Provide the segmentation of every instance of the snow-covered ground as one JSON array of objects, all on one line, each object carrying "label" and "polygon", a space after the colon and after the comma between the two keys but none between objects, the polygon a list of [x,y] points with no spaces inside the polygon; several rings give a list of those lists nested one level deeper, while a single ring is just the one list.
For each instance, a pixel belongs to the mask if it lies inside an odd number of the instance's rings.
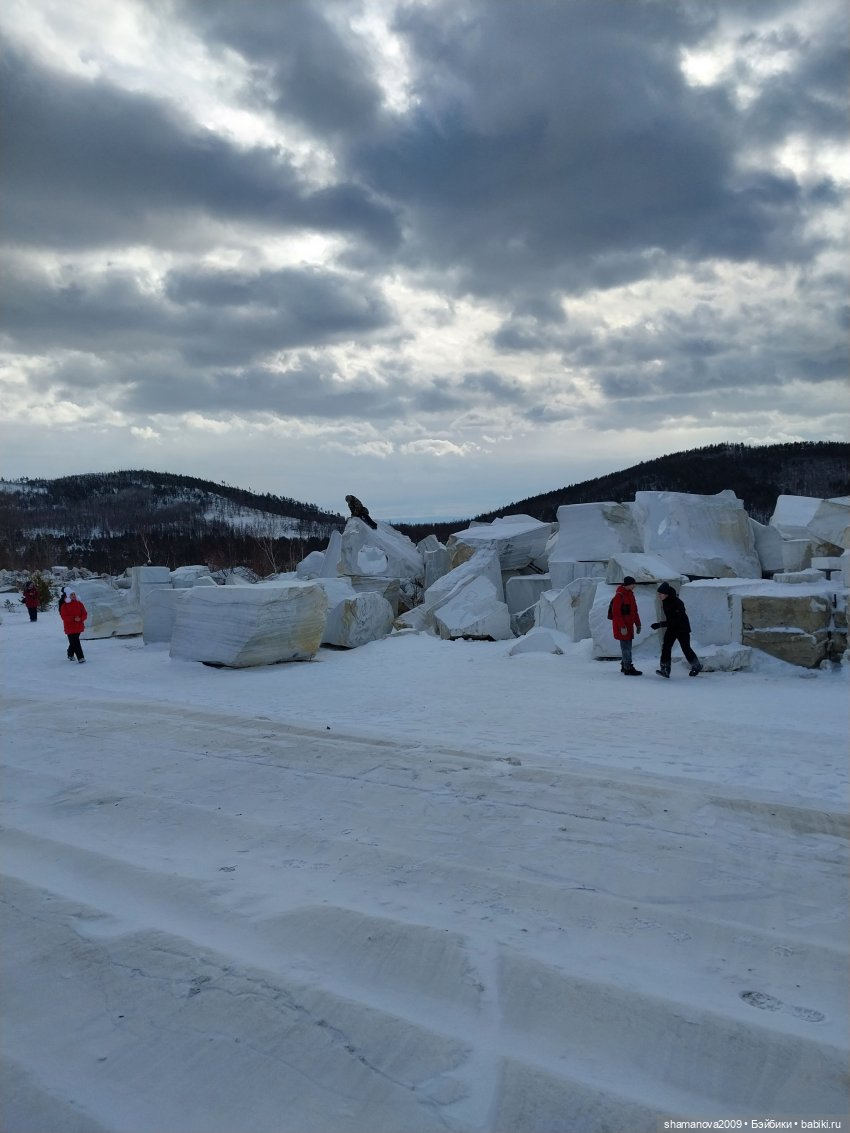
[{"label": "snow-covered ground", "polygon": [[137,639],[84,641],[88,664],[69,664],[56,611],[30,625],[22,608],[2,614],[3,750],[3,1133],[184,1133],[403,1133],[438,1130],[538,1133],[655,1130],[663,1118],[817,1116],[847,1113],[847,671],[807,673],[764,658],[758,671],[689,677],[678,662],[671,680],[623,678],[617,664],[592,661],[585,642],[566,656],[508,656],[510,643],[450,643],[406,632],[351,652],[323,650],[313,662],[234,672],[170,660],[167,649]]}]

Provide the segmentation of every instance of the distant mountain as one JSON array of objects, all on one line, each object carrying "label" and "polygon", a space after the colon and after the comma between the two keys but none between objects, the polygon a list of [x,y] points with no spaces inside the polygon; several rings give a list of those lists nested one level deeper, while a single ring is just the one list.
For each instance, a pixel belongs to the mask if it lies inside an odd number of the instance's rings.
[{"label": "distant mountain", "polygon": [[[148,471],[125,471],[45,480],[0,481],[0,569],[21,570],[67,565],[115,575],[147,560],[172,567],[199,562],[221,569],[244,565],[262,576],[293,568],[309,551],[324,548],[333,530],[342,530],[347,517],[281,496],[259,493],[192,477]],[[630,502],[639,490],[712,494],[731,488],[753,518],[766,523],[780,494],[830,498],[850,494],[850,444],[841,442],[804,442],[751,447],[741,444],[715,445],[663,456],[614,473],[523,499],[473,517],[482,523],[510,513],[525,513],[546,522],[554,521],[560,505],[607,500]],[[459,518],[449,522],[394,524],[416,542],[433,532],[441,541],[470,522]]]},{"label": "distant mountain", "polygon": [[325,546],[332,530],[344,527],[344,517],[286,497],[258,493],[193,477],[142,470],[72,476],[49,480],[0,481],[0,567],[15,570],[66,564],[117,575],[127,566],[151,561],[174,566],[195,561],[223,568],[245,564],[263,575],[292,568],[310,550]]},{"label": "distant mountain", "polygon": [[[850,444],[841,442],[801,442],[760,446],[721,444],[675,453],[637,464],[623,470],[513,502],[496,510],[478,514],[475,519],[484,523],[511,513],[526,514],[546,522],[555,522],[558,507],[568,504],[603,501],[631,502],[638,491],[670,491],[710,495],[730,488],[743,501],[745,509],[753,519],[766,524],[773,512],[777,497],[782,494],[829,498],[850,494]],[[443,541],[451,532],[461,529],[456,521],[452,524],[399,524],[399,528],[416,541],[432,530]]]}]

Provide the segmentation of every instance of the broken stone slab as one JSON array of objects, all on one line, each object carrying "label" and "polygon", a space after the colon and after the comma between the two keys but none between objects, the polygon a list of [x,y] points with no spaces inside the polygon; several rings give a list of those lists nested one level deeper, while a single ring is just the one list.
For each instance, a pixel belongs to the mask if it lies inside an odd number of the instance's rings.
[{"label": "broken stone slab", "polygon": [[353,518],[348,520],[342,535],[338,573],[345,575],[369,575],[422,581],[424,577],[424,563],[421,553],[409,538],[382,521],[374,530],[360,519]]},{"label": "broken stone slab", "polygon": [[682,580],[681,576],[667,560],[657,555],[642,553],[619,553],[612,556],[608,563],[605,578],[606,583],[619,586],[627,576],[633,577],[637,583],[655,583],[656,587],[662,581],[670,582],[678,590]]},{"label": "broken stone slab", "polygon": [[846,549],[848,538],[848,526],[850,522],[850,497],[838,497],[826,500],[814,497],[785,495],[777,496],[775,508],[769,523],[788,538],[809,538],[816,546],[815,554],[831,554],[829,548]]},{"label": "broken stone slab", "polygon": [[129,571],[131,581],[130,592],[130,601],[141,609],[143,595],[153,587],[171,587],[172,583],[170,568],[163,566],[134,566]]},{"label": "broken stone slab", "polygon": [[499,557],[497,550],[489,545],[474,552],[470,558],[444,575],[425,591],[420,604],[398,616],[397,624],[401,628],[410,628],[421,630],[435,628],[434,614],[441,605],[454,597],[464,586],[477,577],[484,577],[492,583],[499,603],[505,601]]},{"label": "broken stone slab", "polygon": [[819,569],[809,568],[810,569],[790,572],[781,572],[773,575],[773,581],[777,583],[788,584],[808,584],[824,582],[827,580],[826,574]]},{"label": "broken stone slab", "polygon": [[598,583],[594,578],[583,577],[576,579],[567,586],[559,590],[548,590],[541,595],[536,607],[535,624],[541,628],[547,628],[559,632],[572,642],[584,640],[591,637],[589,617],[595,596]]},{"label": "broken stone slab", "polygon": [[355,576],[346,576],[355,591],[367,593],[376,593],[387,601],[391,606],[394,618],[398,616],[401,606],[401,589],[402,581],[406,584],[409,580],[400,580],[396,578],[387,578],[376,576]]},{"label": "broken stone slab", "polygon": [[177,605],[193,587],[189,586],[181,586],[174,588],[159,587],[151,589],[143,596],[141,613],[142,617],[142,636],[145,644],[169,643],[172,638],[176,617]]},{"label": "broken stone slab", "polygon": [[476,523],[464,530],[454,533],[447,539],[446,546],[453,568],[470,558],[470,553],[485,547],[492,547],[497,551],[502,571],[526,568],[532,563],[545,562],[547,543],[554,530],[553,524],[543,522],[523,514],[503,516],[489,523]]},{"label": "broken stone slab", "polygon": [[829,594],[822,591],[808,594],[742,594],[736,599],[740,604],[741,642],[786,662],[807,668],[814,668],[827,658],[829,651],[829,633],[833,616],[833,606]]},{"label": "broken stone slab", "polygon": [[727,490],[713,495],[667,492],[637,492],[632,510],[642,535],[644,552],[657,555],[667,560],[677,573],[698,577],[729,577],[762,578],[762,567],[755,548],[754,535],[742,503],[732,491]]},{"label": "broken stone slab", "polygon": [[[598,582],[588,617],[590,635],[593,640],[592,654],[595,659],[620,658],[621,654],[619,643],[613,636],[612,623],[607,616],[608,607],[616,592],[616,586]],[[660,648],[658,631],[652,631],[649,626],[660,619],[660,604],[655,585],[636,586],[633,593],[636,601],[643,631],[635,637],[632,644],[635,659],[650,652],[658,653]]]},{"label": "broken stone slab", "polygon": [[548,627],[537,626],[533,628],[513,644],[508,651],[508,656],[516,656],[533,653],[539,654],[564,655],[571,643],[567,637],[556,630]]},{"label": "broken stone slab", "polygon": [[694,640],[694,647],[706,672],[730,672],[746,670],[751,667],[752,651],[750,647],[734,643],[719,645],[706,645],[701,641]]},{"label": "broken stone slab", "polygon": [[791,538],[784,535],[777,527],[759,524],[756,520],[750,519],[750,524],[753,531],[757,554],[761,563],[763,574],[769,576],[781,571],[794,571],[806,569],[810,565],[814,546],[811,538]]},{"label": "broken stone slab", "polygon": [[737,595],[763,593],[773,588],[775,584],[763,580],[733,579],[698,579],[681,587],[679,594],[686,607],[693,637],[706,645],[722,646],[740,643],[741,636],[740,621],[740,601],[736,606],[733,599]]},{"label": "broken stone slab", "polygon": [[172,658],[236,668],[275,664],[281,662],[311,659],[319,649],[325,628],[328,603],[324,590],[314,582],[296,581],[290,583],[190,589],[178,605],[170,652]]},{"label": "broken stone slab", "polygon": [[207,578],[214,584],[209,567],[205,565],[188,565],[176,568],[170,572],[170,585],[175,588],[187,588],[196,585],[200,579]]},{"label": "broken stone slab", "polygon": [[517,637],[522,637],[533,629],[536,623],[537,603],[521,611],[510,614],[510,622],[513,635]]},{"label": "broken stone slab", "polygon": [[383,638],[391,632],[394,616],[392,607],[386,599],[373,590],[357,591],[348,579],[316,579],[328,598],[328,607],[322,644],[345,648],[356,648],[369,642]]},{"label": "broken stone slab", "polygon": [[321,575],[325,560],[325,552],[319,550],[315,550],[311,552],[297,564],[295,573],[298,578],[304,580],[308,580],[313,579]]},{"label": "broken stone slab", "polygon": [[342,554],[342,533],[335,528],[331,533],[324,555],[321,568],[318,573],[323,577],[337,577],[343,573],[341,564]]},{"label": "broken stone slab", "polygon": [[808,526],[816,538],[837,548],[843,550],[850,547],[850,496],[846,496],[822,500]]},{"label": "broken stone slab", "polygon": [[499,600],[496,586],[486,577],[480,575],[470,579],[447,600],[434,611],[434,625],[440,637],[447,640],[466,639],[493,640],[505,640],[513,637],[507,605]]},{"label": "broken stone slab", "polygon": [[560,560],[554,559],[549,562],[549,573],[551,580],[551,588],[557,590],[565,587],[574,581],[581,578],[589,578],[604,581],[608,565],[607,560]]},{"label": "broken stone slab", "polygon": [[447,548],[433,534],[429,534],[416,545],[422,555],[424,564],[424,585],[426,589],[443,576],[451,569],[450,555]]},{"label": "broken stone slab", "polygon": [[553,562],[590,560],[607,561],[612,555],[623,552],[640,552],[644,550],[641,534],[629,505],[612,501],[603,501],[560,506],[557,510],[558,529],[555,543],[549,554],[549,567],[551,571]]},{"label": "broken stone slab", "polygon": [[508,578],[504,583],[505,601],[511,614],[516,614],[535,605],[544,591],[552,588],[551,577],[547,574],[536,574],[532,575],[519,575]]},{"label": "broken stone slab", "polygon": [[142,633],[143,626],[141,610],[131,596],[132,592],[114,587],[110,581],[96,580],[80,580],[66,584],[68,591],[75,591],[87,610],[86,628],[83,635],[84,639],[100,639],[112,637],[137,636]]}]

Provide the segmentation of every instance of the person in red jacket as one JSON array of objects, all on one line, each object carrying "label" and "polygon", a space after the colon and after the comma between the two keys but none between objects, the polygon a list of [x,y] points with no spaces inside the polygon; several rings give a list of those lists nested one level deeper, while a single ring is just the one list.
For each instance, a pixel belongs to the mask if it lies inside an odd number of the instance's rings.
[{"label": "person in red jacket", "polygon": [[80,636],[84,630],[87,611],[84,605],[77,597],[76,593],[71,591],[69,597],[62,605],[60,611],[63,623],[64,630],[68,638],[67,658],[72,661],[76,658],[79,663],[83,663],[85,659],[80,642]]},{"label": "person in red jacket", "polygon": [[642,675],[642,671],[635,669],[632,660],[632,642],[636,633],[640,633],[642,628],[636,600],[634,594],[635,578],[626,576],[616,592],[609,606],[609,616],[612,621],[613,635],[620,645],[621,653],[621,672],[625,675],[635,676]]},{"label": "person in red jacket", "polygon": [[30,621],[35,622],[37,618],[40,599],[39,591],[34,580],[30,580],[26,585],[23,591],[22,600],[28,610]]}]

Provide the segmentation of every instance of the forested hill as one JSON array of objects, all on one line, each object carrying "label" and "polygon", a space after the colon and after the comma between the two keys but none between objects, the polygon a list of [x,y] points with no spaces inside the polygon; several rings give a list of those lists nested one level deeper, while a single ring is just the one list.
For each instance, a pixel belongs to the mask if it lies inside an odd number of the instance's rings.
[{"label": "forested hill", "polygon": [[841,442],[801,442],[754,447],[741,444],[715,445],[672,454],[637,464],[624,470],[517,501],[495,511],[479,515],[478,519],[488,521],[502,514],[523,513],[548,522],[555,521],[557,508],[562,505],[607,500],[630,503],[637,491],[671,491],[711,495],[730,488],[742,500],[749,515],[760,522],[767,522],[773,512],[777,497],[782,494],[829,498],[850,494],[850,444]]},{"label": "forested hill", "polygon": [[194,562],[249,566],[261,573],[290,568],[308,551],[325,545],[332,531],[344,527],[344,517],[290,498],[248,490],[188,476],[139,470],[79,475],[53,479],[0,480],[0,567],[22,570],[61,564],[114,573],[147,560],[173,566]]}]

